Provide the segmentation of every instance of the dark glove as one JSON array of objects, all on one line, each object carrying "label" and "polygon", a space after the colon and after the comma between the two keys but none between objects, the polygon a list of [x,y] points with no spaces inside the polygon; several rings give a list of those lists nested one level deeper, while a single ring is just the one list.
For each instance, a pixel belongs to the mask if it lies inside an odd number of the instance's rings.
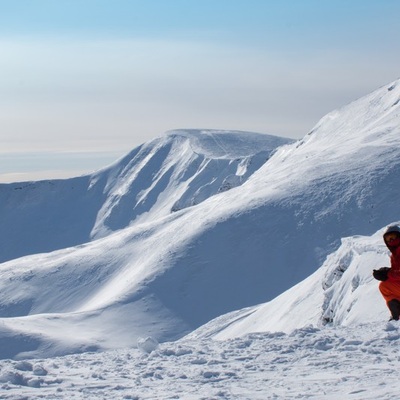
[{"label": "dark glove", "polygon": [[378,280],[381,281],[386,281],[388,278],[388,273],[390,269],[391,268],[385,267],[383,267],[377,270],[373,270],[373,277]]}]

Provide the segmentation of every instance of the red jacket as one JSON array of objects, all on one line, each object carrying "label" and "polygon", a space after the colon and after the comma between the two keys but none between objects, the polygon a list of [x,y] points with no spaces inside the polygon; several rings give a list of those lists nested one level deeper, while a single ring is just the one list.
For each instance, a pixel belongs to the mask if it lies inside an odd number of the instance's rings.
[{"label": "red jacket", "polygon": [[400,245],[395,246],[397,247],[391,247],[389,248],[392,254],[391,255],[390,260],[391,264],[391,268],[389,271],[389,278],[395,279],[396,280],[400,280]]}]

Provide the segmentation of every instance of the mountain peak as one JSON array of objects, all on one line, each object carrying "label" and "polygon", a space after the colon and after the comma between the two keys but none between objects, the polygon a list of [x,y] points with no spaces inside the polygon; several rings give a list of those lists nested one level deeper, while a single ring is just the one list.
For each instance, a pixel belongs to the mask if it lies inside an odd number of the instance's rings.
[{"label": "mountain peak", "polygon": [[309,136],[316,136],[320,139],[327,135],[334,135],[337,140],[345,140],[352,137],[354,133],[362,140],[374,138],[376,132],[385,130],[387,133],[392,131],[397,126],[400,110],[400,79],[399,79],[372,92],[344,106],[325,115],[316,125],[305,138],[306,141]]},{"label": "mountain peak", "polygon": [[166,136],[172,138],[183,138],[188,139],[193,151],[198,154],[201,154],[209,158],[219,159],[218,158],[232,159],[240,157],[247,157],[258,153],[261,151],[271,151],[282,145],[295,141],[294,140],[266,134],[251,132],[231,130],[195,129],[178,129],[165,132]]},{"label": "mountain peak", "polygon": [[241,185],[268,160],[278,147],[293,142],[291,139],[249,132],[214,130],[181,129],[167,132],[166,134],[140,147],[131,157],[128,163],[126,158],[121,167],[117,163],[110,170],[113,180],[112,185],[107,185],[107,197],[98,214],[98,218],[92,232],[92,237],[104,236],[113,231],[126,227],[133,222],[142,222],[152,220],[200,203],[212,196]]}]

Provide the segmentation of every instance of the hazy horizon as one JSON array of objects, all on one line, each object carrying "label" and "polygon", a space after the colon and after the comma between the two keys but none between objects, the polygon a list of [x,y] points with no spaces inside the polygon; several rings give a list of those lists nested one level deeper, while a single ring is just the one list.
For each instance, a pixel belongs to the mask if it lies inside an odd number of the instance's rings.
[{"label": "hazy horizon", "polygon": [[172,129],[190,128],[252,131],[292,138],[301,138],[327,113],[398,78],[399,55],[397,41],[399,3],[391,0],[382,1],[322,2],[314,0],[296,1],[228,0],[193,2],[179,0],[117,1],[93,0],[79,1],[23,0],[18,2],[4,1],[0,2],[0,46],[3,55],[0,65],[1,121],[0,182],[74,176],[105,166],[139,145]]}]

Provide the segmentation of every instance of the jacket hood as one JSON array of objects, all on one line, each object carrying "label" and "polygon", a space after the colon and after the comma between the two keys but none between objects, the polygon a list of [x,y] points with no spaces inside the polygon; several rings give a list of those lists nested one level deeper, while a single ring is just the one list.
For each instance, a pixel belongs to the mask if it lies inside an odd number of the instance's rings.
[{"label": "jacket hood", "polygon": [[391,225],[387,227],[383,235],[384,237],[387,233],[396,232],[400,235],[400,227],[396,225]]},{"label": "jacket hood", "polygon": [[[386,245],[393,254],[400,245],[400,227],[396,225],[392,225],[387,227],[383,235],[383,238]],[[398,237],[394,242],[395,243],[391,242],[393,244],[389,246],[385,239],[385,235],[389,233],[394,233],[392,232],[397,233]]]}]

